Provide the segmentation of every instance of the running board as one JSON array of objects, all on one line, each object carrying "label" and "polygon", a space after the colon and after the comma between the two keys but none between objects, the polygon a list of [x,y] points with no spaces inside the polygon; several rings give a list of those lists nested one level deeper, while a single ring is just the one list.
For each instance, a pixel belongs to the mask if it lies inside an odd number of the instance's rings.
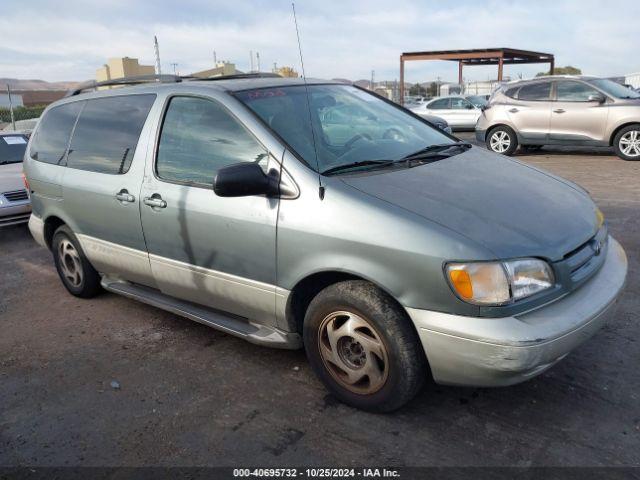
[{"label": "running board", "polygon": [[276,348],[291,349],[301,348],[302,344],[300,336],[296,333],[286,332],[273,327],[252,323],[248,319],[198,305],[166,295],[155,289],[118,280],[114,280],[104,276],[101,282],[104,289],[173,313],[241,338],[255,344]]}]

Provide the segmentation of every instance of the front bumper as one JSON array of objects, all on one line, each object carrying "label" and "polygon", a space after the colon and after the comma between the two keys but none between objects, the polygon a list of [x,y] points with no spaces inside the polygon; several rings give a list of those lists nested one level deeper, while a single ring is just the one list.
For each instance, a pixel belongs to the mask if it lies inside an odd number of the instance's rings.
[{"label": "front bumper", "polygon": [[536,376],[563,358],[571,351],[590,337],[604,325],[609,311],[624,286],[627,270],[627,261],[625,253],[619,243],[610,237],[606,260],[600,270],[586,283],[577,290],[551,303],[532,311],[510,317],[498,318],[477,318],[406,308],[415,325],[429,362],[434,379],[439,384],[473,386],[501,386],[515,384]]},{"label": "front bumper", "polygon": [[31,205],[29,201],[9,203],[5,205],[0,201],[0,227],[19,224],[28,222],[31,211]]}]

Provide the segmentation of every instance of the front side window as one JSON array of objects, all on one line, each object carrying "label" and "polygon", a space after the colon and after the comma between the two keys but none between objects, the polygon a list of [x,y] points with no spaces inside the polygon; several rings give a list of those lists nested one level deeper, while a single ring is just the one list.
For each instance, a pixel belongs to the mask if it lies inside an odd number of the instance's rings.
[{"label": "front side window", "polygon": [[265,169],[268,158],[267,151],[246,128],[221,105],[215,101],[198,97],[173,97],[166,111],[159,142],[156,164],[156,172],[159,178],[174,182],[205,186],[211,186],[217,170],[222,167],[241,162],[251,162],[262,163]]},{"label": "front side window", "polygon": [[81,112],[70,144],[67,162],[68,167],[77,169],[109,174],[122,174],[128,171],[137,145],[142,128],[156,96],[151,94],[108,97],[87,100]]},{"label": "front side window", "polygon": [[610,80],[606,79],[590,79],[589,82],[606,93],[616,98],[625,99],[636,99],[640,98],[640,93],[634,91],[620,84]]},{"label": "front side window", "polygon": [[590,95],[595,95],[599,93],[594,89],[582,83],[573,81],[559,81],[556,86],[557,92],[557,101],[574,102],[587,102]]},{"label": "front side window", "polygon": [[551,86],[551,82],[543,82],[527,85],[521,87],[518,93],[518,100],[541,101],[548,101],[550,98]]},{"label": "front side window", "polygon": [[28,141],[28,137],[18,134],[16,135],[0,135],[0,165],[12,163],[18,163],[22,162]]},{"label": "front side window", "polygon": [[249,108],[297,153],[306,164],[315,170],[322,172],[333,168],[360,162],[369,162],[377,160],[398,160],[416,151],[435,144],[453,144],[453,140],[429,124],[369,93],[349,85],[316,85],[300,85],[258,89],[236,92],[235,96]]},{"label": "front side window", "polygon": [[54,107],[45,113],[35,133],[30,150],[30,155],[34,160],[57,165],[62,164],[65,156],[70,136],[78,115],[84,102],[74,102]]},{"label": "front side window", "polygon": [[451,109],[457,110],[470,109],[474,108],[472,104],[470,102],[463,98],[456,97],[451,99]]}]

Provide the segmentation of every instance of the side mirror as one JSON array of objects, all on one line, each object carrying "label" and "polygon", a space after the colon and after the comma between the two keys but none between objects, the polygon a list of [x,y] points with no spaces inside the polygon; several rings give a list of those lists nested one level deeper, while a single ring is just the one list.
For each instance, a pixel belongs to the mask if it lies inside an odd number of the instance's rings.
[{"label": "side mirror", "polygon": [[261,195],[273,195],[278,193],[278,186],[275,180],[264,173],[261,167],[255,163],[239,163],[222,168],[218,170],[213,183],[213,189],[216,194],[221,197],[239,197]]},{"label": "side mirror", "polygon": [[606,99],[605,96],[599,93],[595,93],[597,94],[593,94],[589,95],[587,101],[589,102],[593,102],[604,103]]}]

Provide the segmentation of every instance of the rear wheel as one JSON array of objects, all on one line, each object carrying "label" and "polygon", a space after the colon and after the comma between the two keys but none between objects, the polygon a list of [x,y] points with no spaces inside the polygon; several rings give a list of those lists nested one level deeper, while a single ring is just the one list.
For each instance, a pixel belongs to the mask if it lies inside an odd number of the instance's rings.
[{"label": "rear wheel", "polygon": [[101,292],[100,277],[98,273],[89,262],[83,252],[77,239],[71,230],[65,224],[58,228],[54,234],[52,242],[52,249],[56,268],[60,278],[67,289],[71,294],[83,298],[91,298]]},{"label": "rear wheel", "polygon": [[305,316],[303,336],[306,350],[310,363],[316,374],[329,390],[341,401],[357,408],[373,411],[383,412],[395,410],[410,400],[419,391],[427,374],[426,361],[418,337],[405,314],[389,296],[366,281],[346,281],[329,286],[317,295],[310,304]]},{"label": "rear wheel", "polygon": [[631,161],[640,160],[640,124],[635,124],[623,128],[617,133],[614,139],[614,148],[617,155],[622,159]]},{"label": "rear wheel", "polygon": [[516,134],[510,127],[504,126],[499,126],[489,131],[486,141],[487,148],[493,152],[509,156],[515,152],[518,146],[518,142]]}]

